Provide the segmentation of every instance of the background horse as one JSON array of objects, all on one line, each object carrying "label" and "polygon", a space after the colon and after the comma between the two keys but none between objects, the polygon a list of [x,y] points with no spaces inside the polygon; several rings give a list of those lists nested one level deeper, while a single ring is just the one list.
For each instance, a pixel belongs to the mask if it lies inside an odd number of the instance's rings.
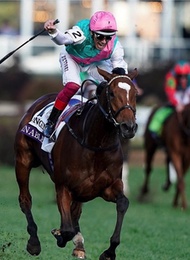
[{"label": "background horse", "polygon": [[190,104],[187,104],[184,109],[182,113],[173,112],[167,119],[164,123],[161,135],[158,139],[154,137],[148,128],[151,120],[157,109],[153,110],[148,120],[145,131],[144,138],[145,160],[145,179],[141,191],[140,199],[143,199],[144,195],[149,192],[149,182],[150,174],[152,170],[152,161],[154,157],[156,151],[159,147],[163,147],[165,151],[166,157],[167,174],[166,178],[166,182],[162,189],[168,190],[171,184],[170,175],[169,164],[172,163],[177,175],[176,190],[173,202],[174,207],[178,206],[179,195],[181,198],[181,206],[184,210],[187,206],[185,192],[185,188],[184,177],[190,165]]},{"label": "background horse", "polygon": [[[30,236],[27,245],[27,251],[34,256],[40,254],[41,248],[37,232],[37,226],[35,222],[31,211],[32,203],[29,187],[29,177],[31,169],[41,165],[46,169],[55,185],[57,203],[61,218],[60,228],[52,230],[52,234],[56,237],[58,247],[65,247],[68,241],[73,240],[75,247],[72,254],[76,257],[81,259],[85,258],[84,240],[80,231],[79,220],[82,210],[82,203],[92,200],[97,197],[102,197],[104,200],[116,203],[117,215],[117,219],[114,232],[110,240],[110,247],[100,255],[100,260],[112,260],[116,259],[116,255],[115,251],[120,242],[120,235],[124,216],[127,210],[129,202],[123,193],[122,172],[123,156],[118,132],[125,138],[133,138],[137,129],[135,114],[136,110],[136,89],[133,83],[132,79],[138,75],[135,69],[131,74],[125,75],[110,74],[98,68],[98,72],[103,76],[107,83],[101,84],[97,89],[97,103],[87,102],[75,113],[71,117],[61,131],[51,153],[44,152],[39,143],[27,136],[21,131],[26,124],[31,120],[34,114],[56,98],[56,94],[49,94],[38,99],[29,109],[21,120],[15,139],[15,152],[16,162],[15,166],[16,176],[20,191],[19,198],[20,207],[27,219],[27,230]],[[53,162],[50,163],[49,157]]]}]

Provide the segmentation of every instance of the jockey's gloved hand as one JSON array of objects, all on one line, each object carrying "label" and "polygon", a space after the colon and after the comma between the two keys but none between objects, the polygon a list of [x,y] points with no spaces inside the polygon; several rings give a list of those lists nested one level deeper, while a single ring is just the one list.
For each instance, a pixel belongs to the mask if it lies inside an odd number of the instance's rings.
[{"label": "jockey's gloved hand", "polygon": [[124,69],[120,67],[117,67],[113,69],[112,72],[114,74],[125,75],[126,74]]}]

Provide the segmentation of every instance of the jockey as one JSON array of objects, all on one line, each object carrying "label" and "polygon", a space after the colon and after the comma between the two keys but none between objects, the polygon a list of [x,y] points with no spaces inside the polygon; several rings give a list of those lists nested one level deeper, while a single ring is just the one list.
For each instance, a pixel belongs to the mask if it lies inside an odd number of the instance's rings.
[{"label": "jockey", "polygon": [[178,61],[174,66],[166,75],[165,80],[165,85],[164,87],[166,95],[170,104],[175,107],[175,108],[177,112],[181,112],[183,109],[185,104],[190,103],[190,63],[186,61]]},{"label": "jockey", "polygon": [[160,136],[164,122],[174,111],[174,109],[179,113],[183,110],[184,106],[188,103],[190,103],[190,63],[186,61],[178,61],[174,66],[166,75],[165,78],[165,83],[164,88],[169,104],[170,105],[163,106],[158,109],[155,113],[148,127],[153,136],[157,139]]},{"label": "jockey", "polygon": [[128,72],[128,66],[124,59],[124,51],[116,35],[117,29],[117,25],[114,16],[110,12],[98,11],[92,16],[90,20],[88,19],[81,20],[74,26],[63,33],[58,30],[54,24],[54,20],[48,20],[44,25],[54,43],[58,45],[64,45],[60,55],[60,62],[62,73],[62,79],[64,88],[59,92],[56,98],[55,103],[44,130],[44,135],[49,138],[52,134],[57,120],[61,113],[67,105],[72,96],[79,90],[81,83],[80,73],[83,72],[88,74],[89,78],[100,82],[104,80],[102,76],[98,74],[97,66],[111,73],[114,68],[123,68],[127,74]]}]

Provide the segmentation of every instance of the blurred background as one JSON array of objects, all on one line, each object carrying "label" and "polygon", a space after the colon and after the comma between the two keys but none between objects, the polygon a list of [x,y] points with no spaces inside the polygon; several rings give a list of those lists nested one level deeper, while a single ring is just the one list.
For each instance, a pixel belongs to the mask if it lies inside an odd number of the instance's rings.
[{"label": "blurred background", "polygon": [[[190,9],[190,0],[164,0],[160,1],[140,0],[38,0],[24,0],[4,1],[0,0],[0,59],[18,47],[37,33],[43,29],[44,22],[49,19],[59,19],[58,28],[63,31],[73,26],[78,20],[91,17],[94,12],[100,10],[105,10],[110,11],[115,15],[118,25],[118,35],[125,51],[125,58],[129,66],[129,70],[137,68],[139,73],[137,80],[138,85],[143,91],[142,95],[138,96],[137,120],[139,127],[136,137],[132,141],[134,146],[142,147],[142,137],[146,121],[152,107],[166,100],[163,88],[164,77],[166,73],[176,61],[182,59],[189,60],[190,48],[190,21],[189,17]],[[23,114],[31,103],[40,96],[50,92],[58,92],[62,87],[61,75],[59,65],[59,58],[60,46],[55,46],[46,32],[28,43],[3,62],[0,67],[0,164],[14,164],[13,145],[15,132],[19,121]]]}]

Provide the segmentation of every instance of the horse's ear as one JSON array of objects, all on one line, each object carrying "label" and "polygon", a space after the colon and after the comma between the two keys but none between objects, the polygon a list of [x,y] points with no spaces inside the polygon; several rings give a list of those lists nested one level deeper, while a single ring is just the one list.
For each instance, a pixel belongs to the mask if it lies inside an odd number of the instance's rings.
[{"label": "horse's ear", "polygon": [[103,81],[97,86],[96,91],[96,96],[99,97],[102,91],[107,85],[107,81]]},{"label": "horse's ear", "polygon": [[138,73],[137,68],[135,68],[132,72],[128,73],[128,75],[132,80],[137,77]]},{"label": "horse's ear", "polygon": [[108,71],[103,70],[98,67],[97,66],[98,73],[102,76],[103,76],[106,81],[107,81],[111,80],[112,76],[113,75],[107,72]]}]

